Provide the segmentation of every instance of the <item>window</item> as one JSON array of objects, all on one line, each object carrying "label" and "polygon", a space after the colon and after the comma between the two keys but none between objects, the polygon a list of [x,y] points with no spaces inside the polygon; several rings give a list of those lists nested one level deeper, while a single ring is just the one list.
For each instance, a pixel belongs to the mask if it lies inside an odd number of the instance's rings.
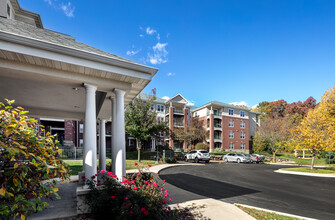
[{"label": "window", "polygon": [[242,142],[240,146],[241,150],[245,150],[245,144],[243,143]]},{"label": "window", "polygon": [[243,139],[245,139],[245,133],[243,132],[240,133],[240,138]]},{"label": "window", "polygon": [[256,122],[258,123],[259,122],[259,118],[257,114],[256,116]]},{"label": "window", "polygon": [[164,105],[161,105],[157,104],[157,111],[160,112],[164,112]]},{"label": "window", "polygon": [[229,120],[229,127],[234,127],[234,121],[233,120]]},{"label": "window", "polygon": [[85,125],[81,124],[79,126],[79,132],[82,133],[83,133],[84,126]]},{"label": "window", "polygon": [[245,112],[244,111],[240,111],[240,117],[245,117]]},{"label": "window", "polygon": [[233,115],[234,114],[234,110],[233,109],[229,109],[228,111],[229,115]]},{"label": "window", "polygon": [[245,128],[245,122],[241,121],[240,124],[240,128]]},{"label": "window", "polygon": [[229,138],[234,138],[234,132],[233,131],[229,131]]},{"label": "window", "polygon": [[[234,148],[234,143],[230,142],[232,143],[229,143],[229,150],[233,150]],[[233,156],[232,154],[231,156]]]},{"label": "window", "polygon": [[79,147],[82,148],[83,146],[83,139],[80,139],[79,142]]},{"label": "window", "polygon": [[153,105],[151,105],[150,109],[153,110],[155,109],[155,106]]}]

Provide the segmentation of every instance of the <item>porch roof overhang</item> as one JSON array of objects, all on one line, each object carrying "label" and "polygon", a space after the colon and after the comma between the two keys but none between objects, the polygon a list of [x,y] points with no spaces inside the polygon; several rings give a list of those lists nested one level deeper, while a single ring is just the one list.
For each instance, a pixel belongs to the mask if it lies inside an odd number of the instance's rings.
[{"label": "porch roof overhang", "polygon": [[125,106],[131,102],[135,96],[139,94],[151,80],[158,70],[154,68],[147,67],[78,42],[69,36],[31,26],[18,21],[0,18],[0,100],[2,101],[6,98],[15,100],[15,105],[21,106],[29,110],[32,116],[71,119],[84,119],[85,109],[85,92],[84,83],[97,86],[96,98],[97,102],[97,117],[109,120],[111,116],[111,103],[103,101],[113,95],[113,89],[118,89],[126,91],[125,100]]}]

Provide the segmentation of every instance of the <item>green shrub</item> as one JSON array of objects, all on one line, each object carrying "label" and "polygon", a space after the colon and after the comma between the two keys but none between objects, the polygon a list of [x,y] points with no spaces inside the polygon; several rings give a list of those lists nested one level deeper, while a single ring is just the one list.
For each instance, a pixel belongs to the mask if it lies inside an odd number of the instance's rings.
[{"label": "green shrub", "polygon": [[329,154],[328,152],[326,156],[325,154],[325,162],[328,164],[335,164],[335,152],[330,152]]},{"label": "green shrub", "polygon": [[214,153],[218,155],[219,154],[226,154],[226,151],[224,149],[220,148],[215,148],[214,151]]},{"label": "green shrub", "polygon": [[[162,187],[164,180],[155,181],[151,174],[146,174],[139,170],[141,172],[127,176],[125,180],[121,183],[117,180],[117,176],[110,172],[100,171],[103,175],[101,180],[96,181],[96,177],[94,175],[91,180],[87,180],[91,191],[87,195],[85,201],[89,208],[89,213],[93,219],[104,219],[108,216],[113,219],[180,219],[176,210],[172,210],[167,206],[172,200],[169,196],[169,192]],[[100,187],[100,183],[104,183],[104,187]]]},{"label": "green shrub", "polygon": [[55,186],[57,181],[43,181],[53,178],[60,178],[63,180],[69,178],[67,167],[59,158],[61,151],[54,140],[54,136],[52,136],[48,133],[44,136],[37,135],[38,125],[35,119],[25,116],[27,111],[20,107],[14,108],[11,106],[14,101],[7,100],[8,106],[0,102],[0,144],[1,148],[0,161],[0,219],[13,218],[20,215],[21,219],[25,219],[25,215],[29,215],[33,212],[40,211],[49,204],[42,202],[42,198],[59,198],[57,193],[58,189]]},{"label": "green shrub", "polygon": [[166,163],[177,163],[177,159],[175,158],[166,157],[165,160]]},{"label": "green shrub", "polygon": [[207,150],[209,150],[209,146],[206,144],[202,143],[198,143],[195,145],[195,149],[197,150],[201,150],[201,149],[209,151]]}]

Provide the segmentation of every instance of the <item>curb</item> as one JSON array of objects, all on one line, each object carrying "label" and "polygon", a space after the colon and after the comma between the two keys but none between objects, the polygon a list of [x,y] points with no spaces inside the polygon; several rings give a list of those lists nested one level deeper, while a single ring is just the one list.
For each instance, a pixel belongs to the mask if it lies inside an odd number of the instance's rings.
[{"label": "curb", "polygon": [[278,170],[276,170],[273,172],[285,174],[298,175],[306,176],[319,177],[331,178],[335,178],[335,174],[324,174],[310,173],[304,172],[292,171],[288,171],[280,169]]},{"label": "curb", "polygon": [[261,208],[248,205],[247,205],[236,203],[233,204],[236,205],[242,206],[248,208],[250,208],[258,210],[272,213],[276,213],[277,214],[286,216],[296,218],[310,220],[316,220],[318,219],[311,218],[295,215],[290,214],[282,212],[275,211],[267,209],[265,209]]}]

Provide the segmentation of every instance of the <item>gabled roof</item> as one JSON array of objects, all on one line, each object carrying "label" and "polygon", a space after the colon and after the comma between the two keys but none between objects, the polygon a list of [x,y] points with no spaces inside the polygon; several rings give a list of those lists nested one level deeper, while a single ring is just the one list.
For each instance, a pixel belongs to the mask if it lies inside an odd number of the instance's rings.
[{"label": "gabled roof", "polygon": [[18,0],[10,0],[10,2],[15,12],[15,14],[20,15],[22,15],[26,17],[32,18],[35,22],[36,27],[41,28],[43,28],[43,26],[41,18],[39,14],[34,12],[28,11],[30,10],[23,9],[21,8],[19,3]]},{"label": "gabled roof", "polygon": [[165,101],[165,103],[174,102],[180,103],[183,104],[187,104],[189,103],[179,92],[178,94],[171,98]]}]

